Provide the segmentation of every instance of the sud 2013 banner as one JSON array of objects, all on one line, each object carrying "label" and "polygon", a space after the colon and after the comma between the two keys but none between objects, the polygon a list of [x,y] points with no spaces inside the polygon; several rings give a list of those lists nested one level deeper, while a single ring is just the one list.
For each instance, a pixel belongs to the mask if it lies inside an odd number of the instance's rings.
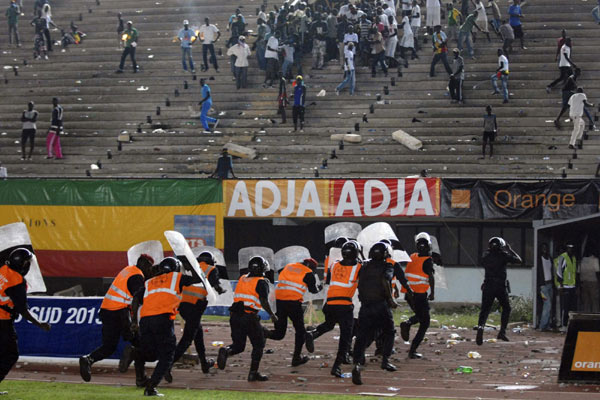
[{"label": "sud 2013 banner", "polygon": [[404,179],[386,179],[286,180],[229,180],[224,182],[225,217],[245,217],[274,218],[280,217],[299,218],[344,217],[352,218],[363,217],[395,217],[438,216],[440,212],[440,180],[436,178],[408,178]]}]

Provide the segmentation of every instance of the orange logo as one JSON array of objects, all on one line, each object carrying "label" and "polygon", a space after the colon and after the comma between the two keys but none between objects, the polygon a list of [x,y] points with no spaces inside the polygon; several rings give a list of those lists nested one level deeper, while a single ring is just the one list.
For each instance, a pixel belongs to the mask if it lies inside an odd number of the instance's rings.
[{"label": "orange logo", "polygon": [[600,343],[600,332],[588,332],[580,331],[578,334],[571,370],[574,371],[600,372],[600,346],[597,345]]}]

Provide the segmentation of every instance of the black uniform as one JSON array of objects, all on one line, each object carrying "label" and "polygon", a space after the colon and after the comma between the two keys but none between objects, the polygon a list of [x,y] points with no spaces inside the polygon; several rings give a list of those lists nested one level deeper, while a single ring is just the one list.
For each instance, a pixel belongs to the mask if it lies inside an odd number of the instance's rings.
[{"label": "black uniform", "polygon": [[[393,264],[393,277],[399,282],[402,287],[408,287],[408,283],[401,265],[393,260],[394,259],[389,258],[387,262]],[[385,354],[383,353],[384,345],[384,336],[382,332],[378,332],[376,335],[376,350],[375,354],[378,355]],[[393,292],[394,298],[399,297],[400,287],[395,287],[397,288],[393,288],[394,294]]]},{"label": "black uniform", "polygon": [[485,270],[485,276],[482,288],[482,301],[478,324],[479,328],[484,327],[495,298],[497,298],[502,309],[500,333],[504,333],[508,324],[511,309],[509,301],[509,295],[506,265],[522,262],[519,258],[504,249],[495,251],[487,250],[482,257],[482,265]]},{"label": "black uniform", "polygon": [[[392,312],[387,300],[391,293],[385,294],[391,287],[391,282],[394,276],[394,266],[384,261],[368,260],[362,267],[359,273],[358,288],[358,295],[361,305],[358,321],[358,329],[353,354],[354,362],[364,364],[364,354],[367,347],[377,333],[381,334],[382,344],[383,362],[386,363],[392,352],[395,332]],[[390,282],[389,287],[383,284],[384,280]]]},{"label": "black uniform", "polygon": [[[0,320],[0,381],[1,383],[17,361],[19,357],[18,342],[13,319]],[[21,314],[27,310],[26,283],[24,279],[20,284],[5,289],[5,293],[12,301],[14,305],[11,312],[14,316]]]},{"label": "black uniform", "polygon": [[[291,320],[295,331],[295,343],[293,357],[296,358],[300,357],[305,340],[306,332],[304,324],[304,313],[302,307],[302,301],[290,300],[278,300],[276,302],[276,313],[278,320],[274,325],[274,330],[270,330],[266,332],[268,339],[277,340],[282,340],[285,336],[288,322],[288,318]],[[313,272],[309,272],[304,275],[303,281],[307,286],[310,293],[318,293],[319,288],[317,288],[315,276]]]}]

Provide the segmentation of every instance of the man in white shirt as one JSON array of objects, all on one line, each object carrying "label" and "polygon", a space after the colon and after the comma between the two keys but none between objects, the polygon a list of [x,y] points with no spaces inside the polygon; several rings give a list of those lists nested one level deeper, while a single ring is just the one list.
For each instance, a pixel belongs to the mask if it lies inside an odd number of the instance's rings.
[{"label": "man in white shirt", "polygon": [[266,67],[266,72],[265,79],[263,87],[272,86],[274,82],[278,80],[278,73],[279,69],[278,62],[279,38],[279,31],[275,31],[273,35],[269,38],[267,42],[267,46],[265,51]]},{"label": "man in white shirt", "polygon": [[250,47],[246,44],[246,40],[243,35],[238,37],[238,43],[228,49],[227,54],[229,56],[235,56],[236,58],[234,66],[235,68],[236,88],[238,89],[247,87],[247,72],[249,64],[248,62],[248,58],[251,54]]},{"label": "man in white shirt", "polygon": [[29,139],[30,147],[29,154],[27,158],[29,160],[31,160],[32,155],[34,147],[34,143],[36,131],[36,126],[37,118],[39,114],[34,108],[34,102],[30,101],[28,104],[28,110],[23,111],[21,119],[22,123],[21,148],[21,161],[26,159],[26,144]]},{"label": "man in white shirt", "polygon": [[419,42],[418,40],[419,36],[419,32],[421,25],[421,10],[417,0],[413,0],[412,4],[412,8],[410,14],[410,21],[411,29],[413,33],[414,41],[414,47],[415,51],[420,50]]},{"label": "man in white shirt", "polygon": [[497,84],[498,79],[500,79],[502,83],[502,93],[504,98],[503,103],[509,103],[508,81],[509,69],[509,64],[508,60],[504,54],[502,49],[497,49],[498,59],[498,67],[495,73],[491,77],[492,85],[494,89],[492,94],[495,95],[500,93]]},{"label": "man in white shirt", "polygon": [[427,0],[426,5],[426,24],[428,31],[433,32],[433,27],[438,26],[436,25],[441,25],[441,0]]},{"label": "man in white shirt", "polygon": [[409,49],[412,53],[412,59],[417,58],[416,52],[414,48],[414,42],[415,42],[412,30],[411,28],[409,16],[405,15],[402,20],[400,27],[403,28],[403,35],[400,41],[400,50],[401,56],[404,60],[404,64],[405,68],[408,67],[408,57],[405,52]]},{"label": "man in white shirt", "polygon": [[412,0],[401,0],[402,8],[402,17],[409,15],[409,17],[412,9]]},{"label": "man in white shirt", "polygon": [[353,49],[355,55],[356,53],[356,49],[358,45],[358,36],[354,31],[354,29],[352,25],[348,25],[347,30],[347,31],[344,35],[343,42],[344,46],[344,50],[345,52],[348,45],[348,44],[352,42],[354,44]]},{"label": "man in white shirt", "polygon": [[561,48],[560,53],[559,68],[560,72],[560,76],[555,80],[547,86],[546,91],[549,93],[554,86],[561,82],[566,82],[567,78],[573,73],[573,69],[578,67],[572,62],[571,57],[571,38],[566,38],[565,42]]},{"label": "man in white shirt", "polygon": [[214,43],[220,38],[221,34],[217,27],[215,25],[211,24],[209,19],[207,16],[205,19],[205,24],[200,27],[198,34],[203,41],[202,49],[203,57],[203,62],[202,71],[207,71],[209,67],[207,58],[207,54],[210,50],[210,58],[216,71],[218,72],[218,66],[214,48]]},{"label": "man in white shirt", "polygon": [[355,85],[355,69],[354,62],[355,50],[355,46],[354,42],[349,42],[345,48],[344,55],[344,70],[345,76],[343,81],[337,86],[335,90],[337,96],[339,93],[346,85],[350,85],[349,92],[350,90],[350,95],[354,95]]},{"label": "man in white shirt", "polygon": [[553,272],[552,274],[553,261],[550,255],[547,243],[542,243],[540,247],[540,257],[539,257],[541,273],[538,273],[538,278],[540,291],[540,295],[542,302],[542,309],[539,326],[539,331],[545,331],[550,330],[551,314],[553,299]]},{"label": "man in white shirt", "polygon": [[576,93],[571,96],[568,102],[570,108],[569,115],[572,120],[574,125],[569,144],[568,148],[573,150],[577,141],[581,139],[584,130],[585,124],[582,118],[584,111],[584,106],[590,107],[594,107],[594,105],[587,102],[587,97],[583,92],[583,88],[579,87]]},{"label": "man in white shirt", "polygon": [[189,60],[190,68],[192,73],[195,73],[195,69],[191,52],[191,48],[193,41],[197,39],[196,34],[193,30],[189,28],[189,24],[188,20],[183,20],[183,27],[178,33],[178,38],[180,42],[182,50],[182,64],[184,71],[188,71],[186,60]]}]

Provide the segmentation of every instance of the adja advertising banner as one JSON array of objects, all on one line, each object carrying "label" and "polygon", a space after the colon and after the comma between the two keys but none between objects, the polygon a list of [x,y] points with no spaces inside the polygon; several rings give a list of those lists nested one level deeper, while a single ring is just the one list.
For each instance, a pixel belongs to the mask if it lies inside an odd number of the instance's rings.
[{"label": "adja advertising banner", "polygon": [[438,216],[440,212],[440,180],[436,178],[408,178],[404,179],[394,179],[278,180],[228,180],[224,182],[225,217],[250,218],[274,218],[278,217],[301,218],[346,217],[351,218],[374,217],[397,217]]},{"label": "adja advertising banner", "polygon": [[584,216],[598,212],[599,206],[599,181],[583,180],[536,182],[514,182],[502,183],[474,180],[453,180],[443,179],[441,213],[442,217],[449,217],[483,219],[563,219]]}]

